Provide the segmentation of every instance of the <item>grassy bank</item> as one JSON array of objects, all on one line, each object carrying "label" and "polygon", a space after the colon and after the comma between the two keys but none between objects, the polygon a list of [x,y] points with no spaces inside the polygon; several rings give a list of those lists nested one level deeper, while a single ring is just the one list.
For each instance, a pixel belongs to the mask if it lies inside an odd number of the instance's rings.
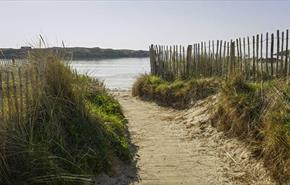
[{"label": "grassy bank", "polygon": [[98,174],[102,172],[110,172],[114,160],[119,159],[125,161],[130,161],[131,157],[128,147],[128,142],[125,135],[126,129],[126,121],[122,113],[119,103],[115,100],[107,93],[102,84],[85,76],[80,76],[70,70],[63,62],[61,58],[57,56],[52,52],[45,52],[34,56],[30,56],[29,60],[37,66],[43,66],[38,70],[42,71],[39,81],[40,84],[35,88],[38,93],[30,92],[33,98],[29,100],[25,116],[20,122],[15,119],[6,119],[1,122],[0,129],[0,184],[13,185],[41,185],[45,184],[54,185],[70,185],[93,184],[93,178]]},{"label": "grassy bank", "polygon": [[290,86],[283,81],[275,80],[262,83],[248,83],[239,78],[235,78],[224,83],[221,89],[221,98],[215,120],[219,120],[217,126],[228,133],[229,135],[238,137],[254,146],[255,150],[252,152],[256,157],[264,159],[266,167],[272,172],[273,176],[279,183],[286,184],[290,183],[290,101]]},{"label": "grassy bank", "polygon": [[133,86],[132,92],[133,96],[138,96],[143,99],[146,100],[154,101],[160,105],[165,106],[169,106],[180,109],[187,108],[192,102],[197,100],[202,99],[208,96],[216,93],[218,88],[218,81],[213,79],[193,79],[185,81],[185,80],[166,81],[161,78],[156,76],[146,75],[141,75],[136,81]]}]

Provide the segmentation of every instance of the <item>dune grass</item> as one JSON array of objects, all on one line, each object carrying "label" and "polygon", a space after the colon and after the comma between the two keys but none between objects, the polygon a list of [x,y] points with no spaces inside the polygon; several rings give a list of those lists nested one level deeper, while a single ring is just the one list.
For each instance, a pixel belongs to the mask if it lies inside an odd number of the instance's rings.
[{"label": "dune grass", "polygon": [[141,75],[135,82],[132,89],[132,96],[138,96],[145,100],[149,100],[154,101],[160,105],[165,106],[170,106],[178,109],[182,109],[186,108],[194,101],[202,99],[208,96],[216,93],[218,88],[218,80],[210,79],[202,79],[180,80],[179,79],[172,81],[166,81],[159,77],[150,75]]},{"label": "dune grass", "polygon": [[279,183],[286,184],[290,182],[290,101],[290,86],[285,81],[277,80],[268,81],[263,83],[252,83],[246,82],[238,77],[227,81],[225,81],[221,89],[221,98],[215,120],[219,120],[219,124],[216,125],[230,135],[237,136],[246,141],[254,145],[256,149],[253,154],[258,157],[264,158],[266,167],[272,172],[273,176]]},{"label": "dune grass", "polygon": [[93,184],[93,179],[98,173],[105,172],[109,172],[113,164],[114,159],[118,158],[124,161],[130,161],[131,157],[128,147],[128,141],[125,135],[126,129],[125,125],[126,121],[122,113],[119,103],[108,94],[101,83],[86,76],[81,76],[71,71],[69,67],[63,62],[62,58],[51,52],[52,53],[33,54],[29,59],[31,63],[42,67],[40,69],[42,77],[38,89],[40,93],[29,102],[29,110],[27,110],[25,119],[20,123],[12,119],[8,120],[0,124],[0,184],[11,185],[41,185],[45,184],[54,185],[74,185]]}]

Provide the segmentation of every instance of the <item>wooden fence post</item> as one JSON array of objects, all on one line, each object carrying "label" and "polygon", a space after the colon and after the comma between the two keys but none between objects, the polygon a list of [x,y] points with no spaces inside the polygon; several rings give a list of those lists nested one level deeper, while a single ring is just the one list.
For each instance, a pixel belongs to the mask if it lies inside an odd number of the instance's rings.
[{"label": "wooden fence post", "polygon": [[153,44],[151,44],[149,48],[149,55],[150,59],[151,73],[153,75],[155,75],[155,72],[154,67],[155,69],[154,62],[154,55]]},{"label": "wooden fence post", "polygon": [[252,56],[253,60],[253,69],[252,67],[253,71],[252,73],[254,74],[252,74],[254,82],[256,79],[256,66],[255,59],[256,61],[255,53],[256,55],[255,50],[255,36],[253,36],[253,58]]},{"label": "wooden fence post", "polygon": [[286,76],[288,81],[289,68],[288,63],[288,56],[289,58],[288,53],[289,53],[288,48],[288,43],[289,37],[288,39],[289,33],[288,34],[289,30],[287,28],[286,33],[286,51],[285,62]]},{"label": "wooden fence post", "polygon": [[276,55],[276,77],[280,76],[279,75],[279,53],[280,47],[279,49],[280,43],[279,30],[277,30],[277,45],[276,50],[277,48]]},{"label": "wooden fence post", "polygon": [[269,75],[269,71],[268,60],[268,31],[266,34],[266,63],[265,61],[266,67],[266,71],[267,75]]},{"label": "wooden fence post", "polygon": [[189,64],[191,64],[192,58],[192,45],[188,45],[187,50],[187,60],[186,58],[187,64],[187,76],[189,76]]},{"label": "wooden fence post", "polygon": [[272,78],[274,75],[274,71],[273,66],[274,60],[273,56],[274,50],[274,35],[272,32],[271,37],[271,74]]}]

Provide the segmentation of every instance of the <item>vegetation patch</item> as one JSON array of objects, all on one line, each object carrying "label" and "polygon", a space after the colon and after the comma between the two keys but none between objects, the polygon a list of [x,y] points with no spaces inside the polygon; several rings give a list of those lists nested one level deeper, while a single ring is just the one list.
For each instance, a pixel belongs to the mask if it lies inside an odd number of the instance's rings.
[{"label": "vegetation patch", "polygon": [[187,108],[192,102],[197,100],[202,99],[217,92],[219,81],[212,79],[200,79],[182,80],[168,81],[164,80],[159,77],[150,75],[141,75],[136,81],[133,86],[132,92],[133,96],[138,96],[143,99],[146,100],[154,101],[160,105],[165,106],[169,106],[180,109]]},{"label": "vegetation patch", "polygon": [[221,98],[216,116],[218,121],[220,121],[217,126],[231,135],[237,136],[242,138],[254,145],[256,149],[253,154],[258,157],[263,157],[265,160],[265,164],[272,173],[274,177],[279,183],[286,184],[290,182],[290,122],[290,86],[283,81],[275,80],[262,83],[248,83],[238,77],[227,81],[223,85],[221,91]]},{"label": "vegetation patch", "polygon": [[[43,72],[38,85],[32,93],[33,98],[28,100],[27,109],[25,115],[20,122],[15,119],[6,119],[1,121],[0,130],[0,184],[13,185],[17,184],[20,185],[74,185],[93,184],[93,179],[98,173],[105,172],[110,172],[112,161],[118,158],[124,161],[130,161],[131,157],[128,147],[128,142],[125,135],[126,129],[126,121],[122,113],[119,103],[108,94],[102,84],[95,80],[73,73],[59,57],[52,53],[47,53],[29,58],[39,66],[45,67],[39,69],[44,71]],[[37,62],[41,60],[41,64]]]}]

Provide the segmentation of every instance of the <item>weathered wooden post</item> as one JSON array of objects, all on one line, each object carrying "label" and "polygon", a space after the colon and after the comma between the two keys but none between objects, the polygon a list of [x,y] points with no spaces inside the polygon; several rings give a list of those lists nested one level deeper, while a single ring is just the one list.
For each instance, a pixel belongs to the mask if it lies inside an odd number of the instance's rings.
[{"label": "weathered wooden post", "polygon": [[192,58],[192,45],[188,45],[187,50],[187,56],[186,60],[187,66],[187,77],[189,77],[189,71]]},{"label": "weathered wooden post", "polygon": [[273,70],[274,66],[273,68],[274,58],[273,59],[274,48],[274,35],[272,32],[271,37],[271,55],[270,53],[271,59],[271,74],[272,78],[274,74],[274,68]]},{"label": "weathered wooden post", "polygon": [[277,48],[276,55],[276,77],[279,76],[279,59],[280,45],[280,37],[279,30],[277,30],[277,45],[276,50]]},{"label": "weathered wooden post", "polygon": [[154,75],[155,75],[155,69],[154,56],[155,58],[154,53],[153,44],[151,44],[149,48],[149,54],[150,60],[151,74]]},{"label": "weathered wooden post", "polygon": [[288,47],[288,41],[289,37],[288,39],[289,35],[289,32],[288,34],[289,30],[287,28],[286,33],[286,50],[285,63],[286,75],[287,81],[288,79],[289,70],[288,61],[288,52],[289,54]]}]

